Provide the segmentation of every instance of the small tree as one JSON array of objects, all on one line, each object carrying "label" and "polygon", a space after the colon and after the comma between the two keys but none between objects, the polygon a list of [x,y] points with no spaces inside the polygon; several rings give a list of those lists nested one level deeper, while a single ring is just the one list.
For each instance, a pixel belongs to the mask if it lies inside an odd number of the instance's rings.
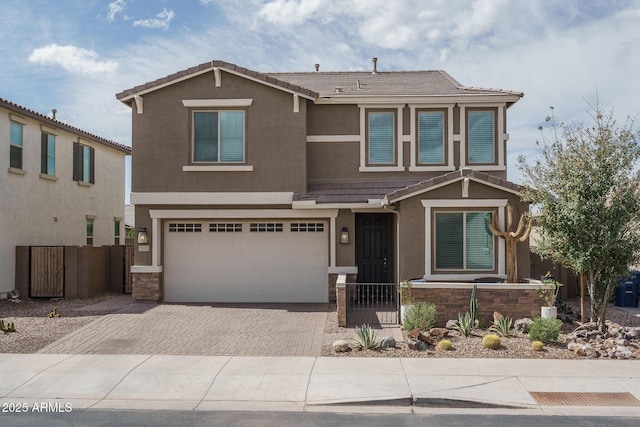
[{"label": "small tree", "polygon": [[[542,141],[537,143],[542,157],[530,166],[523,157],[519,157],[519,167],[524,172],[526,188],[521,195],[523,200],[539,207],[540,211],[535,220],[540,229],[541,241],[532,249],[541,256],[575,270],[581,277],[581,284],[585,283],[591,298],[591,322],[599,318],[603,330],[606,317],[606,306],[620,277],[632,263],[636,261],[640,252],[640,192],[638,172],[634,172],[640,158],[640,150],[637,144],[639,136],[631,119],[620,129],[611,112],[604,114],[597,103],[591,109],[592,125],[556,123],[553,114],[546,119],[550,124],[551,138],[542,129]],[[584,322],[584,300],[582,306],[582,319]],[[585,293],[582,287],[582,299]]]}]

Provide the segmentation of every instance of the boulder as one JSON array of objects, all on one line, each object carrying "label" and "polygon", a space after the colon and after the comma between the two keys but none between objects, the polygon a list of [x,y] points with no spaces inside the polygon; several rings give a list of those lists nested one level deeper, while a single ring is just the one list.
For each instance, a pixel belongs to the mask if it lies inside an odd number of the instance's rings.
[{"label": "boulder", "polygon": [[409,339],[407,343],[409,349],[414,350],[420,350],[421,345],[421,341],[420,341],[416,339]]},{"label": "boulder", "polygon": [[528,333],[530,327],[534,322],[532,319],[528,318],[524,318],[520,319],[517,319],[514,323],[514,329],[518,332]]},{"label": "boulder", "polygon": [[417,328],[414,328],[407,333],[408,338],[411,339],[418,339],[419,336],[421,332],[421,330]]},{"label": "boulder", "polygon": [[384,349],[388,348],[392,348],[396,346],[396,341],[393,336],[387,336],[382,339],[382,340],[380,344],[380,347]]},{"label": "boulder", "polygon": [[435,340],[427,333],[425,332],[421,332],[418,337],[419,340],[429,345],[433,345],[435,344]]},{"label": "boulder", "polygon": [[438,338],[443,338],[447,337],[449,332],[447,329],[443,328],[433,328],[429,330],[429,334],[431,337]]},{"label": "boulder", "polygon": [[348,341],[344,340],[338,340],[333,343],[333,350],[337,353],[346,352],[350,350],[350,345]]},{"label": "boulder", "polygon": [[457,320],[448,320],[445,325],[446,329],[453,329],[457,324]]}]

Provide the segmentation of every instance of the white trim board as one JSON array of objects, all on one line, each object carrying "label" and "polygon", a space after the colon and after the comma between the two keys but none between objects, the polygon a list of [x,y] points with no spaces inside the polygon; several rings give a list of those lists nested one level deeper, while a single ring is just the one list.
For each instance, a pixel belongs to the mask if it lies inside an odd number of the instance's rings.
[{"label": "white trim board", "polygon": [[131,204],[136,205],[152,205],[156,204],[173,205],[213,205],[217,204],[224,205],[250,205],[273,204],[280,204],[291,205],[293,198],[293,192],[137,192],[130,195]]}]

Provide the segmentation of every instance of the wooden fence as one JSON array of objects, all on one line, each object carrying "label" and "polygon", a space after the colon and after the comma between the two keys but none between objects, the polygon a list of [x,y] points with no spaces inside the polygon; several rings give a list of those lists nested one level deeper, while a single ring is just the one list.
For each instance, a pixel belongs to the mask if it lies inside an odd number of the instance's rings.
[{"label": "wooden fence", "polygon": [[130,269],[133,264],[134,248],[130,246],[115,245],[98,247],[84,246],[20,246],[16,247],[16,274],[15,278],[16,288],[22,295],[34,298],[86,298],[106,292],[123,293],[131,293],[131,276]]},{"label": "wooden fence", "polygon": [[33,297],[46,297],[51,298],[60,297],[64,297],[64,247],[30,247],[30,295]]}]

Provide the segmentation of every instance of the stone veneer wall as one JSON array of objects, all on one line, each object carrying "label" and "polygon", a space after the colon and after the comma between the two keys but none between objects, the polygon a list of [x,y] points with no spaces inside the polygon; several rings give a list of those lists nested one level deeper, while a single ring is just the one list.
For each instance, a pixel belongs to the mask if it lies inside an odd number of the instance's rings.
[{"label": "stone veneer wall", "polygon": [[346,283],[355,283],[357,280],[357,274],[350,274],[342,273],[337,276],[335,287],[335,297],[337,314],[338,326],[345,327],[347,324],[347,311],[346,288]]},{"label": "stone veneer wall", "polygon": [[162,273],[132,273],[132,296],[135,301],[160,301],[162,297],[161,278]]},{"label": "stone veneer wall", "polygon": [[[540,308],[544,305],[544,301],[538,294],[536,285],[526,284],[478,284],[476,293],[481,321],[481,327],[487,327],[493,322],[493,312],[495,311],[515,319],[526,317],[532,318],[540,316]],[[467,283],[435,283],[433,284],[415,284],[412,289],[412,294],[416,301],[435,304],[437,312],[437,326],[444,326],[449,319],[457,320],[459,313],[463,314],[469,311],[469,305],[473,284]]]}]

